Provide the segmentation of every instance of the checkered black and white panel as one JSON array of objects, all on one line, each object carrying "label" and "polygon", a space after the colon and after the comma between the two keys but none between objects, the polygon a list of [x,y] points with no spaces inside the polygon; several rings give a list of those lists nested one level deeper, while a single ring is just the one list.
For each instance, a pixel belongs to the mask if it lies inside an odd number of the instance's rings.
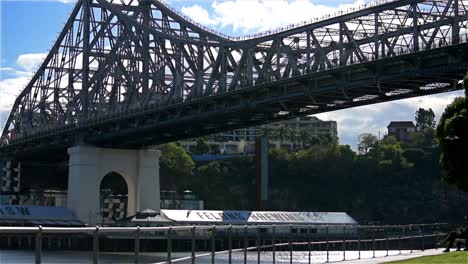
[{"label": "checkered black and white panel", "polygon": [[112,223],[116,221],[124,218],[126,214],[126,197],[111,197],[104,199],[103,214],[103,222],[106,223]]},{"label": "checkered black and white panel", "polygon": [[20,189],[21,166],[20,162],[16,161],[14,161],[8,160],[10,161],[3,162],[1,166],[0,176],[1,184],[1,190],[2,194],[15,194],[19,193]]}]

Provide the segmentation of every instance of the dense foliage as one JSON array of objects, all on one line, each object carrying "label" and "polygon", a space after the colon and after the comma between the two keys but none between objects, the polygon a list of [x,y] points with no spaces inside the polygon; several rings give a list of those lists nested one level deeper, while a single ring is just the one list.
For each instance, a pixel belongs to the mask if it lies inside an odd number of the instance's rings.
[{"label": "dense foliage", "polygon": [[[289,152],[283,149],[277,148],[270,150],[269,194],[271,210],[306,211],[346,211],[362,223],[374,222],[381,223],[411,223],[441,221],[458,222],[467,211],[468,196],[449,186],[441,179],[442,171],[439,165],[439,151],[435,142],[434,128],[426,127],[413,136],[413,141],[403,145],[393,137],[385,137],[381,140],[365,135],[360,139],[369,141],[361,154],[357,154],[347,145],[340,145],[335,139],[326,143],[312,144],[302,150]],[[198,164],[192,174],[174,185],[180,190],[188,188],[195,192],[205,203],[206,209],[255,209],[255,163],[252,157],[245,157],[224,161],[216,161]]]},{"label": "dense foliage", "polygon": [[468,191],[468,156],[466,152],[468,149],[468,115],[467,111],[468,107],[468,102],[466,100],[468,93],[468,76],[464,78],[465,94],[465,98],[455,98],[452,104],[448,105],[441,117],[438,125],[436,134],[441,153],[440,161],[442,166],[446,172],[445,177],[446,181],[465,191]]}]

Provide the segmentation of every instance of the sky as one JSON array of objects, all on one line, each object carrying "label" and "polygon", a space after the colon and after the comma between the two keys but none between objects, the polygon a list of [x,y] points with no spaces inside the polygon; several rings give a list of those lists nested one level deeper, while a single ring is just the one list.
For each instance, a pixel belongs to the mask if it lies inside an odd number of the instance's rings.
[{"label": "sky", "polygon": [[[25,86],[37,67],[47,53],[69,15],[74,5],[74,0],[0,0],[0,125],[2,129],[16,97]],[[364,4],[370,1],[360,0],[189,0],[165,0],[173,7],[194,20],[227,35],[238,36],[256,33],[296,23]],[[462,92],[455,92],[415,98],[348,109],[320,114],[316,117],[325,120],[336,120],[338,124],[338,135],[342,144],[349,144],[356,149],[358,135],[362,133],[371,133],[383,136],[390,121],[414,120],[415,111],[419,108],[432,108],[438,119],[446,106],[457,96],[462,96]]]}]

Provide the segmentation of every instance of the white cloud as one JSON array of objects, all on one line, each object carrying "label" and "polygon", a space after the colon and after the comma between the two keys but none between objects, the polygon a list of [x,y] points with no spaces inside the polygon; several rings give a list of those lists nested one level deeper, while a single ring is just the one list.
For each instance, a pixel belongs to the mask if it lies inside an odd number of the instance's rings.
[{"label": "white cloud", "polygon": [[0,129],[4,127],[7,118],[17,97],[27,84],[32,73],[23,74],[18,76],[7,79],[0,80],[0,95],[1,93],[0,100]]},{"label": "white cloud", "polygon": [[7,117],[13,105],[15,100],[20,93],[25,87],[33,74],[33,72],[37,67],[37,65],[43,61],[46,54],[40,53],[34,53],[30,54],[23,54],[17,57],[16,63],[22,70],[15,69],[10,67],[0,68],[0,126],[3,127]]},{"label": "white cloud", "polygon": [[336,6],[334,2],[330,3],[335,6],[329,6],[321,4],[316,4],[311,0],[295,0],[291,1],[285,0],[230,0],[226,1],[214,1],[211,6],[213,13],[209,15],[209,11],[198,5],[194,5],[190,7],[183,7],[182,12],[198,22],[209,25],[215,25],[221,28],[232,27],[234,32],[239,30],[245,33],[257,31],[263,31],[298,23],[302,21],[307,21],[317,17],[322,17],[323,15],[335,13],[340,10],[345,10],[365,4],[365,0],[356,0],[350,4],[344,4]]},{"label": "white cloud", "polygon": [[38,65],[43,62],[47,54],[43,53],[32,53],[28,54],[21,54],[17,59],[16,63],[23,69],[29,72],[31,72],[37,69]]},{"label": "white cloud", "polygon": [[13,78],[2,80],[0,82],[0,111],[10,111],[13,104],[16,98],[19,94],[21,90],[25,87],[29,79],[28,76],[23,76],[21,77]]},{"label": "white cloud", "polygon": [[7,67],[5,68],[0,68],[0,80],[5,78],[3,78],[4,75],[11,76],[15,77],[26,76],[30,75],[30,72],[17,70],[13,68]]},{"label": "white cloud", "polygon": [[204,25],[216,25],[217,21],[213,19],[211,19],[207,10],[200,6],[196,4],[190,7],[182,7],[181,11],[184,14],[195,20],[195,21]]}]

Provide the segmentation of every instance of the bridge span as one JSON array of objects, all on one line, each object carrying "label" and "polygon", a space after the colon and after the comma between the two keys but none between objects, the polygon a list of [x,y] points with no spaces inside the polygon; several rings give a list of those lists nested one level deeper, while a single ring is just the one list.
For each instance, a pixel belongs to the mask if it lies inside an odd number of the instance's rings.
[{"label": "bridge span", "polygon": [[1,137],[1,153],[16,156],[48,150],[64,150],[79,143],[102,147],[125,148],[136,148],[306,115],[418,96],[427,95],[461,89],[460,81],[468,68],[467,26],[468,22],[468,0],[408,0],[382,1],[322,18],[247,37],[230,37],[199,25],[157,0],[79,0],[45,60],[15,102]]}]

